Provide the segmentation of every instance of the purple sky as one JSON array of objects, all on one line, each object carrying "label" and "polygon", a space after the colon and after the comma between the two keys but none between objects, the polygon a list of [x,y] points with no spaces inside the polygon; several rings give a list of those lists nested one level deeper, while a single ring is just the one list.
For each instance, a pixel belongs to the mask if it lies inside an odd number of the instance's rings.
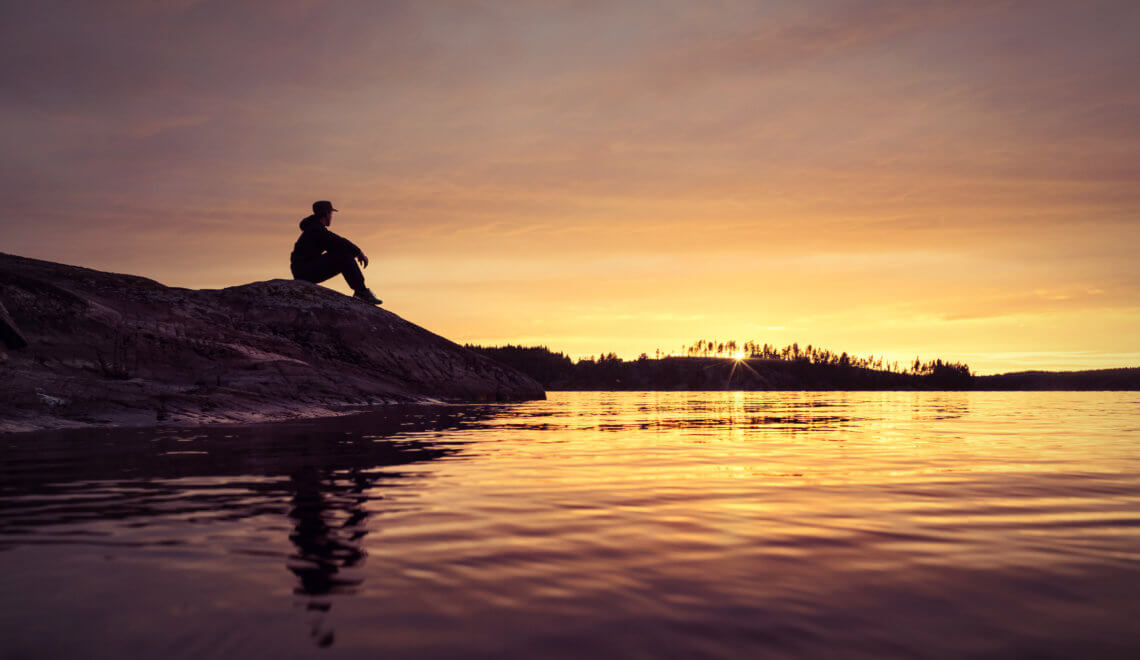
[{"label": "purple sky", "polygon": [[965,359],[982,372],[1033,366],[1070,368],[1140,363],[1140,84],[1140,2],[837,2],[546,2],[206,1],[60,2],[48,0],[7,6],[0,28],[3,140],[0,186],[8,210],[0,224],[0,251],[152,277],[173,286],[214,287],[285,276],[297,222],[314,199],[332,199],[340,210],[332,228],[357,241],[373,260],[369,283],[391,310],[457,341],[538,343],[579,355],[613,350],[628,356],[705,338],[811,343],[853,352]]}]

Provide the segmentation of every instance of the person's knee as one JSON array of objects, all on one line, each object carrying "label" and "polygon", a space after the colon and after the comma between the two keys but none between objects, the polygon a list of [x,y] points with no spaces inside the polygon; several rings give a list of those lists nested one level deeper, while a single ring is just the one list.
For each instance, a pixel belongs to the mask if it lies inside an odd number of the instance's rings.
[{"label": "person's knee", "polygon": [[338,259],[352,259],[354,255],[353,251],[350,247],[341,245],[334,245],[329,248],[327,254],[328,254]]}]

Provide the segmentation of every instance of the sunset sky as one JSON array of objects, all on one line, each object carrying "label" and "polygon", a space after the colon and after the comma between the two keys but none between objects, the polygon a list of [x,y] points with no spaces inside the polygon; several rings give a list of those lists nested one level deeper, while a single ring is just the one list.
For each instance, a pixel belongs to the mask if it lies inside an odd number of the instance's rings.
[{"label": "sunset sky", "polygon": [[146,276],[170,285],[213,288],[288,276],[288,255],[311,201],[330,198],[339,210],[331,228],[359,244],[373,261],[364,274],[386,309],[458,342],[540,344],[577,356],[612,351],[629,358],[703,339],[813,344],[858,354],[966,360],[977,372],[1140,366],[1140,1],[917,2],[898,0],[421,2],[249,0],[40,0],[6,4],[0,27],[2,252]]}]

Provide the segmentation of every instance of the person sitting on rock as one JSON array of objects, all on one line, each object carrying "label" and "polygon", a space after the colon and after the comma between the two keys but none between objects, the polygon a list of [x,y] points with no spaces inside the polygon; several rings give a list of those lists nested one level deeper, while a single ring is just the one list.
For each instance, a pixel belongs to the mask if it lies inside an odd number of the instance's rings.
[{"label": "person sitting on rock", "polygon": [[296,242],[290,258],[293,278],[318,284],[341,273],[354,292],[354,298],[376,305],[382,304],[365,285],[363,274],[357,262],[367,268],[368,259],[354,243],[328,230],[333,212],[337,211],[329,201],[317,201],[312,204],[313,214],[299,222],[302,233]]}]

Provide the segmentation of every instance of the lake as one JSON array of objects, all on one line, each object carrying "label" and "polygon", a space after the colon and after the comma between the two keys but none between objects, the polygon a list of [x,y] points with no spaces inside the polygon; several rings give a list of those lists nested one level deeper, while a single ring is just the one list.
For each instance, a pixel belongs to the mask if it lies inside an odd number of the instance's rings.
[{"label": "lake", "polygon": [[96,430],[0,436],[0,658],[421,657],[425,658],[1140,657],[1140,392],[989,392],[553,392],[548,401],[480,406],[397,406],[350,417],[274,424],[177,429]]}]

